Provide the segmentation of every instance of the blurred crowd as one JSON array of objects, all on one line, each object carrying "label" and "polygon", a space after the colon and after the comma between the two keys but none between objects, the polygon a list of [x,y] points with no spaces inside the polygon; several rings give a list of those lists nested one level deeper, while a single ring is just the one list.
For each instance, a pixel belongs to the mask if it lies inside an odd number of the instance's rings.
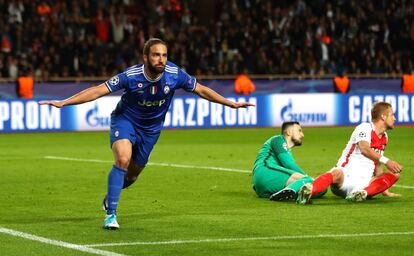
[{"label": "blurred crowd", "polygon": [[384,0],[368,1],[346,0],[298,0],[292,1],[258,0],[155,0],[151,1],[139,0],[0,0],[0,69],[1,77],[14,78],[21,72],[29,72],[38,79],[46,81],[52,77],[93,76],[110,76],[142,61],[142,46],[149,37],[160,37],[169,44],[169,59],[186,69],[191,75],[233,75],[241,73],[260,74],[305,74],[318,75],[342,73],[355,74],[399,73],[414,70],[414,0]]}]

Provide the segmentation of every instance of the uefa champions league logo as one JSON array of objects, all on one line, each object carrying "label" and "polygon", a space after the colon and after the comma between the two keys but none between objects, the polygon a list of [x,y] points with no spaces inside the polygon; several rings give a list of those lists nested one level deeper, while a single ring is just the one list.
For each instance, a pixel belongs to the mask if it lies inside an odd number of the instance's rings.
[{"label": "uefa champions league logo", "polygon": [[113,85],[117,85],[119,82],[119,77],[117,76],[112,77],[109,81],[109,84],[115,86]]},{"label": "uefa champions league logo", "polygon": [[357,135],[361,138],[365,138],[366,137],[366,133],[365,132],[361,132]]}]

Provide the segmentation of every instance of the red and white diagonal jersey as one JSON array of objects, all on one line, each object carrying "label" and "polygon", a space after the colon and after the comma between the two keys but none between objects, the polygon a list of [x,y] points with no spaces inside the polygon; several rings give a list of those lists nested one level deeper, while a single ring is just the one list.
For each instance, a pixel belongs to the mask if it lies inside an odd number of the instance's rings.
[{"label": "red and white diagonal jersey", "polygon": [[386,145],[387,145],[388,138],[386,133],[380,137],[375,133],[374,126],[372,123],[362,123],[356,127],[352,134],[350,139],[343,152],[337,164],[337,167],[342,167],[345,169],[351,169],[357,172],[362,176],[371,178],[372,177],[377,163],[370,159],[364,156],[361,152],[359,147],[357,143],[361,141],[367,141],[370,145],[371,148],[382,155]]}]

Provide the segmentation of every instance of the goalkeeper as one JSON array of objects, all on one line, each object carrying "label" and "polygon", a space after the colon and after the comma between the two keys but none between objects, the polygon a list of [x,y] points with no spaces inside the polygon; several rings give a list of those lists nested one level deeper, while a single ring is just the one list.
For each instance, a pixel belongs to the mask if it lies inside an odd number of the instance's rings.
[{"label": "goalkeeper", "polygon": [[[296,146],[301,146],[304,135],[299,122],[284,122],[282,125],[282,134],[274,136],[268,139],[261,148],[254,164],[252,181],[253,188],[259,197],[264,198],[268,198],[274,201],[292,201],[296,200],[299,189],[306,183],[310,183],[314,180],[307,175],[296,163],[290,149]],[[326,191],[320,194],[323,195]]]}]

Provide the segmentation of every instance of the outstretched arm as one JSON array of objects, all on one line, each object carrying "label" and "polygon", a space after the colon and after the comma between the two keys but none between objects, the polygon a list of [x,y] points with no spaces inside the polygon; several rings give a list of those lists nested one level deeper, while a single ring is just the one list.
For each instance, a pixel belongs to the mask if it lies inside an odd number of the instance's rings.
[{"label": "outstretched arm", "polygon": [[60,108],[64,106],[71,105],[75,105],[95,100],[96,99],[105,95],[109,94],[110,92],[106,86],[105,84],[99,84],[101,85],[91,87],[84,90],[66,99],[58,101],[57,100],[45,101],[40,101],[39,104],[42,105],[51,105]]},{"label": "outstretched arm", "polygon": [[209,88],[198,83],[197,83],[195,88],[193,92],[199,96],[209,101],[217,103],[233,108],[245,108],[249,106],[255,106],[254,104],[247,102],[234,102],[227,99],[222,96],[213,90]]}]

